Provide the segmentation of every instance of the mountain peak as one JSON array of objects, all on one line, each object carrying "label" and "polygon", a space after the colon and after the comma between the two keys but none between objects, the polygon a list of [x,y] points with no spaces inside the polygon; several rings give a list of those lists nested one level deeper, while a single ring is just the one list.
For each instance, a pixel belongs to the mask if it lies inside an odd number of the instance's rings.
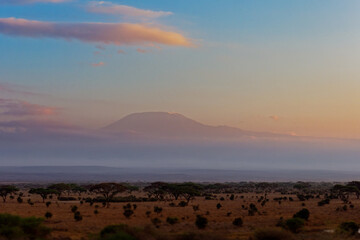
[{"label": "mountain peak", "polygon": [[224,126],[211,126],[203,124],[186,117],[182,114],[169,112],[142,112],[138,113],[132,113],[113,123],[103,128],[104,131],[111,133],[124,133],[128,132],[140,135],[151,137],[180,138],[237,138],[247,136],[266,137],[281,136],[277,134],[267,133],[261,133],[241,130],[241,129]]}]

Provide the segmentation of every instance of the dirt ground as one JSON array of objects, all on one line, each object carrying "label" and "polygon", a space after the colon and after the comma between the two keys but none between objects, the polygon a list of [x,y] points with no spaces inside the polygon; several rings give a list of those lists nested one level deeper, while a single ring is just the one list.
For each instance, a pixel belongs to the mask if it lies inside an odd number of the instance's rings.
[{"label": "dirt ground", "polygon": [[[150,220],[156,217],[162,221],[156,230],[170,234],[174,233],[195,232],[202,231],[215,232],[231,239],[249,239],[254,230],[269,227],[274,227],[280,218],[291,218],[293,214],[305,207],[310,211],[310,217],[303,231],[301,239],[344,239],[335,236],[331,233],[325,233],[324,230],[334,230],[343,221],[354,221],[360,224],[360,199],[350,198],[354,208],[349,208],[345,211],[336,211],[338,207],[342,208],[344,204],[339,200],[332,200],[329,205],[318,206],[319,199],[313,199],[302,202],[298,200],[296,196],[286,195],[288,197],[293,197],[294,201],[284,201],[280,204],[272,198],[279,197],[284,197],[284,195],[274,194],[267,195],[269,200],[264,207],[258,202],[256,196],[260,197],[262,194],[248,193],[246,194],[235,194],[236,198],[231,201],[227,195],[217,195],[217,199],[224,197],[226,200],[205,200],[203,196],[192,200],[187,207],[172,207],[168,205],[172,201],[151,202],[143,202],[131,203],[138,205],[133,215],[128,219],[123,215],[123,206],[127,203],[111,203],[109,208],[104,207],[99,203],[94,203],[92,207],[88,202],[82,204],[78,201],[65,201],[49,200],[53,203],[47,208],[40,197],[32,195],[31,199],[34,205],[30,206],[27,202],[28,197],[24,197],[24,203],[19,203],[14,199],[8,199],[6,203],[0,203],[0,212],[14,214],[22,216],[32,216],[43,217],[48,210],[53,214],[52,218],[45,221],[45,225],[53,229],[50,238],[63,239],[88,239],[90,234],[98,234],[106,225],[117,224],[125,224],[136,227],[154,226]],[[203,230],[198,230],[195,225],[195,219],[198,214],[205,216],[209,221],[207,228]],[[242,205],[248,207],[250,203],[254,203],[259,211],[253,216],[248,216],[248,210],[243,209]],[[83,217],[83,221],[75,221],[71,208],[75,204]],[[178,224],[171,225],[166,222],[166,217],[176,217],[180,220]],[[233,220],[240,216],[243,220],[243,227],[237,227],[232,224]],[[158,214],[153,211],[155,205],[163,208],[162,212]],[[199,210],[194,212],[193,205],[199,205]],[[93,214],[97,204],[99,214]],[[219,209],[215,208],[218,203],[223,206]],[[150,217],[145,213],[151,211]],[[176,204],[181,200],[172,202]]]}]

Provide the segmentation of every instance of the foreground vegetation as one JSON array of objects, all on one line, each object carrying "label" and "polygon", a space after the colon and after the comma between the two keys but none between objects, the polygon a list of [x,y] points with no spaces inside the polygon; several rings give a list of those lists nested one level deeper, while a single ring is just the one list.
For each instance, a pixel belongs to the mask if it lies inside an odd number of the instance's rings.
[{"label": "foreground vegetation", "polygon": [[80,185],[76,184],[60,183],[46,185],[36,184],[0,185],[0,193],[3,201],[0,210],[0,237],[6,239],[115,239],[123,240],[162,239],[250,239],[254,240],[275,239],[359,239],[360,207],[360,182],[340,183],[311,183],[305,182],[289,183],[256,183],[252,182],[207,184],[187,183],[171,183],[157,182],[146,184],[103,183]]}]

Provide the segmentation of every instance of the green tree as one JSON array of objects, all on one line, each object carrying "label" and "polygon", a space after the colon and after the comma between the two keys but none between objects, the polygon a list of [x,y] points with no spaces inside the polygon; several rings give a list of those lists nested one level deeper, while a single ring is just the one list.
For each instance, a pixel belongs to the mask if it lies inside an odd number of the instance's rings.
[{"label": "green tree", "polygon": [[111,200],[119,193],[126,191],[127,189],[124,185],[117,183],[99,183],[101,184],[96,184],[91,187],[89,191],[93,192],[97,194],[101,194],[103,196],[107,207],[109,207],[110,203]]},{"label": "green tree", "polygon": [[14,186],[10,185],[3,185],[1,186],[0,187],[0,196],[3,198],[3,202],[6,202],[7,196],[10,195],[14,194],[16,192],[20,190]]}]

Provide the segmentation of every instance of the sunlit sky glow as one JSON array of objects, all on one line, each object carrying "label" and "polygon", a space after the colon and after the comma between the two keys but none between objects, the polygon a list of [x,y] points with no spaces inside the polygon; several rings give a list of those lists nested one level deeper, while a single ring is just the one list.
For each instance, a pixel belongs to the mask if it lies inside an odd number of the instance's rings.
[{"label": "sunlit sky glow", "polygon": [[0,3],[0,120],[19,119],[50,119],[87,127],[98,128],[113,122],[130,113],[150,111],[178,112],[203,123],[214,125],[227,125],[250,130],[289,133],[300,135],[348,138],[360,138],[360,0],[339,1],[335,0],[277,0],[273,1],[207,0],[192,0],[172,1],[167,0],[117,1],[106,2],[75,0],[6,0]]}]

